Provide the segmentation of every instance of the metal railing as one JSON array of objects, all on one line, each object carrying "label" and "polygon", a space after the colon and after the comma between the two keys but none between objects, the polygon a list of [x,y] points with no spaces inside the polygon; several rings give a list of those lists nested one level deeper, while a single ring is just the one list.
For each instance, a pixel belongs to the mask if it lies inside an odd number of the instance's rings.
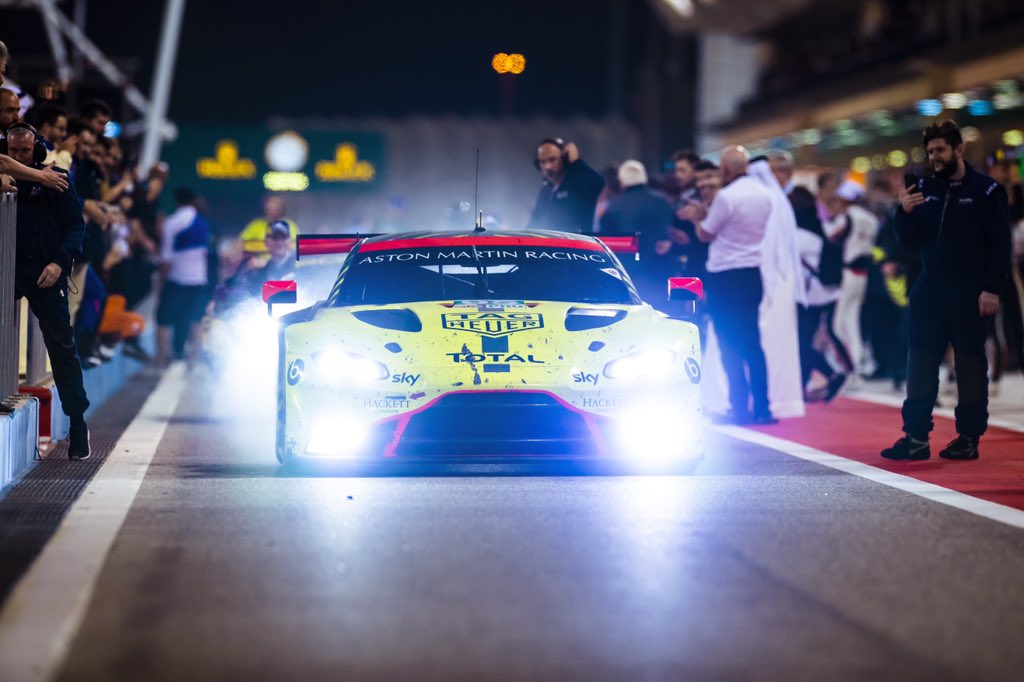
[{"label": "metal railing", "polygon": [[15,284],[16,194],[8,192],[0,192],[0,399],[18,391],[19,349],[19,307],[15,301]]}]

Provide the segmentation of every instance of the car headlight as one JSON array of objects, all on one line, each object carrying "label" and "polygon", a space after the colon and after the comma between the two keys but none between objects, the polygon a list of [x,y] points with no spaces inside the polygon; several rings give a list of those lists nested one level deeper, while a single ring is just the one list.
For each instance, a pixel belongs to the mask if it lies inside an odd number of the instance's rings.
[{"label": "car headlight", "polygon": [[675,364],[676,353],[668,350],[648,350],[634,353],[609,362],[605,367],[604,374],[607,378],[619,380],[654,379],[663,379],[668,378]]},{"label": "car headlight", "polygon": [[314,422],[306,451],[306,455],[324,457],[347,457],[355,455],[364,447],[370,433],[370,429],[366,422],[353,415],[337,415],[323,417]]},{"label": "car headlight", "polygon": [[318,371],[323,378],[329,381],[336,382],[349,380],[358,383],[368,383],[373,381],[386,379],[389,375],[389,371],[383,363],[355,354],[336,349],[328,349],[312,354]]}]

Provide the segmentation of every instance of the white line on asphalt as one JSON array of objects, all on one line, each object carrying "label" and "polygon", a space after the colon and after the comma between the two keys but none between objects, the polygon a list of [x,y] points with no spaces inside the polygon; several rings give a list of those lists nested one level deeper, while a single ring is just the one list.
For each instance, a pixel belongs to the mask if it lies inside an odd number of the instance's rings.
[{"label": "white line on asphalt", "polygon": [[[894,394],[890,396],[869,391],[858,390],[844,393],[843,397],[851,399],[894,407],[902,408],[904,397]],[[1007,419],[990,416],[987,421],[988,425],[1018,432],[1024,432],[1024,424],[1019,420]],[[944,408],[938,407],[933,409],[933,414],[955,420],[955,410],[951,408]]]},{"label": "white line on asphalt", "polygon": [[1019,528],[1024,528],[1024,511],[991,502],[907,476],[895,473],[786,440],[736,426],[709,425],[708,428],[738,439],[753,443],[885,485],[942,504]]},{"label": "white line on asphalt", "polygon": [[23,682],[46,680],[56,673],[84,617],[107,554],[125,519],[187,382],[183,363],[176,363],[165,374],[136,417],[127,428],[102,466],[70,510],[53,537],[17,585],[0,614],[0,658],[3,678]]}]

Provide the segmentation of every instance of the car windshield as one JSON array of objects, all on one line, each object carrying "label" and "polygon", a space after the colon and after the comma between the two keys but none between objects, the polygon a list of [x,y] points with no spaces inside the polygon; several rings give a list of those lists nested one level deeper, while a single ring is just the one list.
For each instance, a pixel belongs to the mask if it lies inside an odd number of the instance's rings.
[{"label": "car windshield", "polygon": [[564,240],[557,246],[512,246],[474,245],[467,240],[450,240],[456,244],[418,248],[387,248],[387,242],[366,244],[350,257],[339,275],[331,301],[331,306],[374,305],[441,300],[532,300],[611,304],[637,304],[639,300],[619,264],[593,242],[575,242],[569,247]]}]

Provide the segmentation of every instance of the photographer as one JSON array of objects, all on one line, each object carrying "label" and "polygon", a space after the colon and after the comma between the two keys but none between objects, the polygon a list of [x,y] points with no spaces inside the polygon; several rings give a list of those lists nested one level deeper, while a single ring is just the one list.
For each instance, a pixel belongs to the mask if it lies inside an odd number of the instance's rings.
[{"label": "photographer", "polygon": [[[63,192],[47,189],[33,182],[23,182],[19,185],[18,196],[15,284],[16,297],[26,297],[32,311],[38,319],[64,412],[71,418],[68,454],[70,459],[86,459],[90,453],[88,429],[83,416],[89,404],[86,394],[68,308],[68,278],[75,258],[81,253],[84,230],[81,204],[73,188]],[[26,167],[45,154],[45,146],[32,127],[25,124],[17,124],[8,131],[6,141],[11,157]]]},{"label": "photographer", "polygon": [[900,205],[895,212],[895,230],[902,245],[921,247],[923,269],[910,294],[907,396],[902,409],[904,437],[880,454],[887,459],[921,460],[930,458],[928,437],[933,425],[931,412],[938,394],[938,369],[948,345],[953,344],[959,400],[955,413],[958,437],[939,453],[942,458],[960,460],[978,459],[978,441],[988,427],[987,362],[985,348],[987,318],[997,312],[1010,269],[1010,235],[1006,193],[995,180],[976,171],[963,160],[964,146],[960,131],[955,122],[948,120],[929,125],[922,136],[933,175],[920,180],[900,193]]}]

